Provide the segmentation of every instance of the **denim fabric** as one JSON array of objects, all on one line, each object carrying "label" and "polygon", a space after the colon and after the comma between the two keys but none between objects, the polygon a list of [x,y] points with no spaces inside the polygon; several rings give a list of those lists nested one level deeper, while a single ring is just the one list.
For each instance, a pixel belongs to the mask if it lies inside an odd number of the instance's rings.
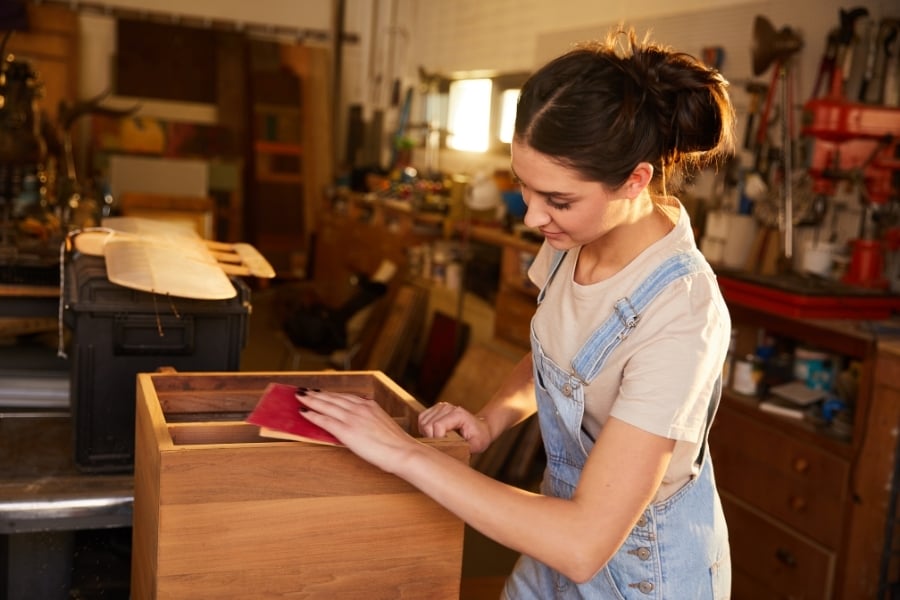
[{"label": "denim fabric", "polygon": [[[647,507],[623,545],[591,581],[579,585],[526,555],[520,558],[504,589],[504,597],[511,600],[592,599],[662,599],[721,600],[730,597],[731,567],[726,525],[716,488],[712,464],[704,443],[698,461],[699,475],[666,500]],[[592,335],[573,360],[571,370],[562,368],[545,355],[532,329],[532,344],[538,412],[548,463],[541,489],[544,494],[565,498],[572,497],[593,442],[582,428],[584,409],[584,386],[595,378],[602,368],[606,358],[640,321],[640,314],[667,284],[704,268],[700,252],[678,254],[662,264],[627,298],[620,300],[613,315]],[[721,389],[717,383],[709,404],[705,438],[719,402]],[[561,259],[561,254],[555,262],[546,286],[550,284]]]}]

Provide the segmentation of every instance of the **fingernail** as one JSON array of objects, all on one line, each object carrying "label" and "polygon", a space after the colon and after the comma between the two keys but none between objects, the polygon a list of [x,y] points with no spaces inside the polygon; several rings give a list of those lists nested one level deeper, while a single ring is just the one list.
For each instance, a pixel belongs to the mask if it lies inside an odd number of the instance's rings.
[{"label": "fingernail", "polygon": [[295,396],[301,397],[305,397],[307,395],[307,391],[304,389],[299,389],[295,394]]}]

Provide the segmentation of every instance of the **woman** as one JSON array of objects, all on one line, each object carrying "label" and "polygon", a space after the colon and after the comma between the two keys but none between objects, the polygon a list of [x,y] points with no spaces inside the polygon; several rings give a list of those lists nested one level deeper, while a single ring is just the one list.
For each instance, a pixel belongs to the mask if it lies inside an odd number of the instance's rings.
[{"label": "woman", "polygon": [[730,559],[727,534],[707,449],[707,434],[719,400],[720,376],[730,336],[730,319],[711,270],[697,250],[686,210],[668,191],[694,167],[710,162],[730,149],[733,113],[722,76],[689,56],[637,39],[633,31],[618,31],[602,43],[582,44],[538,70],[521,89],[510,161],[528,206],[525,224],[541,231],[545,240],[528,274],[541,291],[532,325],[532,351],[513,370],[494,397],[477,415],[443,403],[422,412],[419,422],[422,435],[439,437],[454,429],[467,439],[473,452],[481,452],[503,432],[537,411],[548,461],[540,495],[490,479],[404,434],[375,403],[351,395],[322,393],[305,396],[310,419],[330,431],[364,459],[407,480],[487,536],[523,554],[503,590],[505,598],[727,598],[730,593]]}]

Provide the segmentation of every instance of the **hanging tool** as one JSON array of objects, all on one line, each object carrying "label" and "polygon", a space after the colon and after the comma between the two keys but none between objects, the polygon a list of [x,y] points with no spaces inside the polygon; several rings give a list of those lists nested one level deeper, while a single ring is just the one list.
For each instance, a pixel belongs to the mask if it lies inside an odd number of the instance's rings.
[{"label": "hanging tool", "polygon": [[792,194],[793,164],[793,86],[790,67],[793,55],[803,47],[803,40],[789,27],[783,27],[778,33],[764,16],[757,16],[754,24],[752,56],[754,74],[759,75],[774,63],[775,67],[771,86],[768,91],[763,117],[758,131],[757,142],[762,147],[766,142],[769,113],[777,84],[781,83],[781,124],[782,142],[781,153],[783,202],[781,208],[783,217],[780,221],[781,232],[784,237],[783,257],[791,260],[793,253],[793,199]]},{"label": "hanging tool", "polygon": [[891,62],[891,57],[895,52],[893,48],[900,32],[900,20],[894,19],[882,19],[875,42],[875,55],[872,63],[871,74],[860,96],[860,101],[873,104],[880,104],[884,102],[887,70]]},{"label": "hanging tool", "polygon": [[894,20],[892,29],[893,35],[888,35],[885,41],[885,64],[883,70],[881,103],[890,107],[896,107],[900,102],[900,81],[897,80],[900,75],[900,21]]},{"label": "hanging tool", "polygon": [[756,120],[759,116],[761,101],[762,96],[767,92],[769,86],[752,80],[747,83],[745,88],[750,97],[750,101],[743,145],[744,149],[755,152],[755,139],[754,132]]},{"label": "hanging tool", "polygon": [[877,23],[867,16],[859,19],[855,24],[854,46],[852,60],[849,64],[849,68],[845,75],[846,80],[845,95],[850,102],[858,102],[864,93],[873,73],[877,37]]},{"label": "hanging tool", "polygon": [[821,59],[815,82],[812,90],[811,97],[815,98],[819,97],[822,86],[827,81],[826,89],[830,89],[831,85],[831,77],[833,76],[839,44],[839,30],[836,28],[830,31],[827,37],[826,44],[826,49]]},{"label": "hanging tool", "polygon": [[847,11],[841,8],[839,12],[840,24],[838,32],[838,44],[834,67],[831,78],[829,94],[836,97],[845,97],[847,80],[853,60],[854,48],[857,40],[856,27],[859,20],[870,15],[865,7],[857,7]]}]

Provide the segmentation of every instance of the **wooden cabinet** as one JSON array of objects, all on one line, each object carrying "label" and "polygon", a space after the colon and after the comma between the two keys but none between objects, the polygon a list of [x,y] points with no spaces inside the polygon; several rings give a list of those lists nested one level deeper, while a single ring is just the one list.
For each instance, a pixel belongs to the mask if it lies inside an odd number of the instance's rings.
[{"label": "wooden cabinet", "polygon": [[413,210],[408,202],[373,195],[351,194],[320,213],[315,239],[314,258],[312,262],[312,278],[318,282],[333,281],[345,281],[355,273],[374,274],[383,260],[389,260],[396,265],[401,276],[393,278],[395,282],[400,283],[408,273],[408,251],[412,248],[442,237],[444,224],[442,216],[438,214],[420,213]]},{"label": "wooden cabinet", "polygon": [[317,214],[326,185],[331,179],[331,145],[321,138],[322,132],[330,132],[330,117],[324,99],[328,91],[322,80],[321,49],[301,45],[259,41],[250,41],[247,90],[250,128],[246,193],[244,203],[247,237],[268,259],[279,274],[302,277],[306,274],[311,236],[317,228]]},{"label": "wooden cabinet", "polygon": [[834,355],[840,363],[859,372],[851,428],[836,430],[819,422],[784,417],[759,410],[759,398],[746,396],[727,389],[709,438],[718,484],[729,527],[734,569],[733,599],[737,600],[767,598],[797,598],[854,600],[879,597],[879,579],[883,580],[885,530],[888,520],[900,412],[899,353],[888,354],[866,323],[849,320],[808,320],[783,317],[731,303],[732,320],[738,334],[738,356],[751,352],[763,331],[784,347],[813,347]]}]

